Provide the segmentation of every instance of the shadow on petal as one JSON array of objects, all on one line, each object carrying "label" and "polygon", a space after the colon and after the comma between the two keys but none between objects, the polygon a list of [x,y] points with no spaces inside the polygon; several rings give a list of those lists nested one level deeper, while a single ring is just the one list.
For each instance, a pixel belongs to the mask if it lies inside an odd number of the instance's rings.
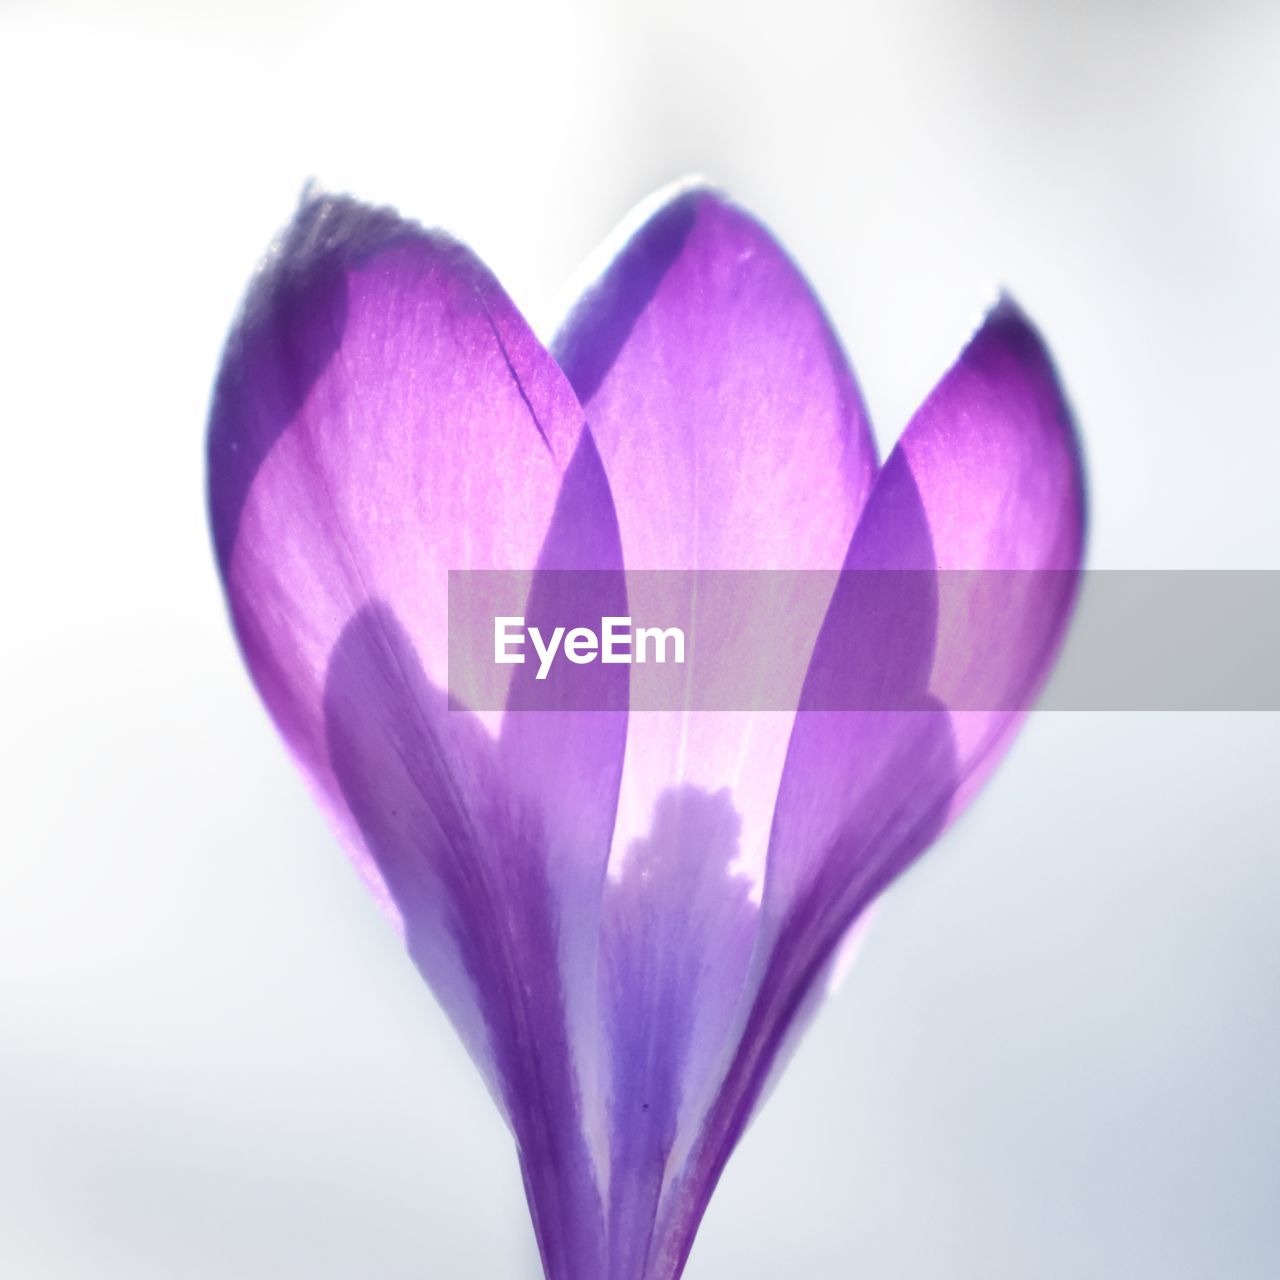
[{"label": "shadow on petal", "polygon": [[347,319],[348,273],[371,255],[410,232],[406,224],[391,210],[369,208],[345,197],[304,197],[298,212],[253,283],[226,348],[213,397],[208,436],[210,518],[218,561],[225,572],[249,490],[263,460],[294,418],[342,342]]},{"label": "shadow on petal", "polygon": [[[644,1274],[653,1280],[679,1277],[714,1186],[803,1021],[816,1008],[812,995],[847,931],[882,890],[932,842],[945,823],[947,806],[959,781],[949,712],[928,692],[937,640],[938,584],[927,516],[906,464],[891,459],[878,500],[891,504],[888,540],[855,537],[813,653],[792,734],[775,810],[760,928],[746,994],[718,1092],[664,1192],[659,1231]],[[885,710],[837,710],[832,708],[881,707]]]},{"label": "shadow on petal", "polygon": [[601,952],[602,1010],[609,1065],[610,1202],[609,1207],[609,1277],[626,1280],[642,1275],[670,1153],[675,1146],[686,1088],[706,1074],[708,1046],[718,1046],[729,1030],[749,961],[759,912],[750,895],[750,879],[735,872],[741,823],[726,789],[711,794],[691,785],[663,792],[656,806],[651,833],[628,848],[620,876],[606,890]]},{"label": "shadow on petal", "polygon": [[494,744],[471,714],[448,706],[445,696],[427,681],[410,640],[386,605],[371,605],[360,611],[345,628],[330,661],[324,700],[328,748],[340,788],[401,916],[410,955],[456,1024],[502,1104],[516,1139],[544,1266],[551,1280],[582,1280],[599,1274],[600,1212],[593,1167],[585,1143],[571,1046],[566,1035],[555,900],[546,876],[542,817],[534,807],[517,801],[501,770]]}]

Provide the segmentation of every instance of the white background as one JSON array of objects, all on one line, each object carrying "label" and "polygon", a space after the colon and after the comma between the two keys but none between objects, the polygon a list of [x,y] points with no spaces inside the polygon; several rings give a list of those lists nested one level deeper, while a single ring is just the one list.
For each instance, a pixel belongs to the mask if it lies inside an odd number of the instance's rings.
[{"label": "white background", "polygon": [[[164,3],[9,3],[0,8],[0,431],[0,537],[5,598],[0,718],[5,833],[0,855],[0,1273],[17,1279],[226,1280],[536,1276],[537,1266],[509,1140],[462,1051],[313,809],[243,675],[226,625],[203,520],[202,423],[221,340],[251,269],[308,177],[449,228],[474,244],[545,332],[565,278],[638,198],[687,171],[706,171],[770,223],[817,285],[853,358],[886,447],[1003,282],[1043,326],[1077,407],[1089,454],[1093,567],[1280,567],[1276,350],[1280,332],[1280,10],[1269,4],[929,2],[379,4],[226,3],[202,12]],[[689,1278],[1261,1280],[1280,1266],[1280,852],[1277,716],[1041,714],[971,815],[888,897],[858,965],[732,1163],[694,1251]]]}]

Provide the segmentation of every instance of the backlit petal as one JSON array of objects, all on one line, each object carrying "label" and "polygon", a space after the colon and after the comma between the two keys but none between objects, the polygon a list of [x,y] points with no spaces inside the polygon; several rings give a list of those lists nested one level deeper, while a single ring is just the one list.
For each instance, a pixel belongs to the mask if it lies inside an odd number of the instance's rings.
[{"label": "backlit petal", "polygon": [[[627,570],[830,570],[835,577],[875,473],[875,455],[859,393],[831,328],[802,276],[761,225],[708,189],[675,192],[642,223],[578,306],[552,348],[584,405],[613,489]],[[640,1273],[670,1152],[699,1110],[735,1012],[758,923],[759,877],[792,714],[632,711],[602,940],[602,1015],[605,1031],[612,1161],[610,1275],[625,1280]],[[816,638],[827,597],[798,578],[772,581],[782,596],[737,607],[775,610],[796,619],[794,642],[805,647]],[[739,645],[716,652],[717,663],[758,662],[747,627]],[[687,602],[695,632],[699,612],[719,605],[704,599]]]},{"label": "backlit petal", "polygon": [[[849,550],[844,577],[823,625],[792,734],[772,831],[761,927],[737,1049],[696,1146],[665,1196],[662,1235],[650,1265],[654,1277],[677,1276],[712,1187],[771,1076],[772,1067],[843,936],[880,891],[934,840],[1005,747],[1056,655],[1074,602],[1084,534],[1083,480],[1073,423],[1042,341],[1011,302],[997,306],[916,416],[879,476]],[[834,710],[848,704],[882,709]]]},{"label": "backlit petal", "polygon": [[[342,199],[308,199],[254,287],[226,351],[209,430],[210,495],[216,545],[236,631],[259,690],[362,873],[400,924],[415,961],[458,1026],[514,1128],[548,1276],[596,1276],[600,1249],[598,1193],[581,1117],[580,1074],[569,1026],[594,1009],[594,934],[625,738],[625,706],[579,718],[570,712],[487,723],[447,703],[447,614],[449,569],[620,568],[616,522],[603,471],[570,386],[490,274],[457,243]],[[567,778],[549,786],[547,760],[559,759]]]}]

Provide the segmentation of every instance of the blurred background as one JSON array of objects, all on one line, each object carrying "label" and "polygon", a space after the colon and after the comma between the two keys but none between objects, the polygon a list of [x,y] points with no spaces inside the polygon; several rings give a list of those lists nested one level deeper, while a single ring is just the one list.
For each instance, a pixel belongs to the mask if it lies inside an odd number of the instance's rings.
[{"label": "blurred background", "polygon": [[[1276,352],[1280,329],[1280,6],[1261,3],[771,0],[448,4],[5,2],[0,7],[3,205],[0,209],[0,531],[7,610],[0,694],[6,836],[0,854],[0,1274],[20,1280],[338,1280],[538,1274],[510,1142],[473,1069],[315,811],[240,669],[212,565],[203,511],[203,419],[221,342],[250,272],[309,177],[454,231],[480,251],[544,334],[558,313],[564,281],[634,202],[682,173],[706,172],[771,225],[815,283],[850,351],[886,449],[1000,284],[1042,324],[1079,413],[1089,458],[1094,568],[1280,568]],[[1042,713],[961,825],[888,896],[858,964],[731,1164],[694,1250],[689,1278],[1250,1280],[1280,1274],[1280,716]]]}]

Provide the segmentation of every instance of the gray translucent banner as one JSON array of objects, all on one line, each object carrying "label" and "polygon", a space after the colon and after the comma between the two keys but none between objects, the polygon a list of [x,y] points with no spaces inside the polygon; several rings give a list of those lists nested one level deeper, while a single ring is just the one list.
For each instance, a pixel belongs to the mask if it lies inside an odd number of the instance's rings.
[{"label": "gray translucent banner", "polygon": [[[1069,710],[1280,711],[1280,572],[1264,571],[626,571],[452,571],[449,576],[449,691],[454,703],[478,711],[537,710],[880,711],[946,707],[958,711]],[[1074,601],[1077,605],[1047,687],[1038,681]]]}]

